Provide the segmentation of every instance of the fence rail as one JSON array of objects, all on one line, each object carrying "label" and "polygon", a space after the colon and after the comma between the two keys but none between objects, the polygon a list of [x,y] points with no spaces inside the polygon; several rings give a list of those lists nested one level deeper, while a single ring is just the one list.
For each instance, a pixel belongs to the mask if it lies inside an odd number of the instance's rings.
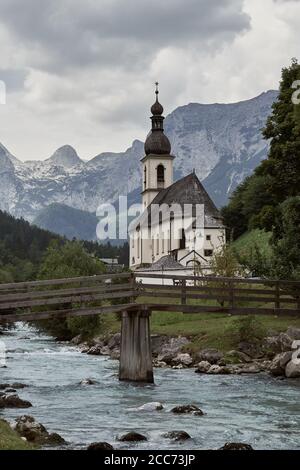
[{"label": "fence rail", "polygon": [[156,311],[170,311],[188,313],[219,312],[234,314],[247,314],[282,315],[300,316],[300,282],[294,281],[282,281],[266,279],[225,278],[206,276],[184,276],[153,274],[116,273],[93,276],[51,280],[4,284],[0,284],[0,321],[10,322],[40,320],[57,317],[82,316],[118,312],[126,310],[144,309]]}]

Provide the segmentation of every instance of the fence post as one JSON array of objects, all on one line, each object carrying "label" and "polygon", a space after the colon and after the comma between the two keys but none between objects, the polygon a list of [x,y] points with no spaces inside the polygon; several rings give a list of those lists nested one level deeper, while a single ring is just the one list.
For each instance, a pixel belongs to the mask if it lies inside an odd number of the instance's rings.
[{"label": "fence post", "polygon": [[234,308],[234,283],[231,279],[229,282],[229,289],[230,305],[230,309],[233,310]]},{"label": "fence post", "polygon": [[[132,272],[130,275],[130,287],[131,291],[135,290],[136,286],[136,282],[134,273]],[[135,301],[135,297],[130,297],[130,303],[134,303]]]},{"label": "fence post", "polygon": [[276,281],[275,288],[275,307],[276,309],[280,309],[280,288],[279,281]]},{"label": "fence post", "polygon": [[186,279],[183,279],[182,282],[182,294],[181,299],[182,305],[186,305]]}]

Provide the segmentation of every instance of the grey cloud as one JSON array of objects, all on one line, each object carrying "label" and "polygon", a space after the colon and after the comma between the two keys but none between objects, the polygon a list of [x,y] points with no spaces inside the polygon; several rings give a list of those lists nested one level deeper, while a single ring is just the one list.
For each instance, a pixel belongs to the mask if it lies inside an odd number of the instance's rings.
[{"label": "grey cloud", "polygon": [[25,80],[27,75],[27,71],[25,70],[13,69],[4,69],[0,68],[0,80],[4,82],[6,86],[6,90],[8,93],[16,91],[23,89]]},{"label": "grey cloud", "polygon": [[150,2],[145,0],[49,0],[45,2],[37,0],[0,0],[0,18],[8,30],[25,44],[39,48],[41,53],[41,60],[34,58],[34,62],[31,66],[53,69],[90,65],[127,68],[128,67],[144,68],[160,49],[168,47],[187,47],[195,45],[200,48],[216,48],[250,27],[250,19],[243,11],[243,0],[220,0],[216,2],[209,0],[154,0]]}]

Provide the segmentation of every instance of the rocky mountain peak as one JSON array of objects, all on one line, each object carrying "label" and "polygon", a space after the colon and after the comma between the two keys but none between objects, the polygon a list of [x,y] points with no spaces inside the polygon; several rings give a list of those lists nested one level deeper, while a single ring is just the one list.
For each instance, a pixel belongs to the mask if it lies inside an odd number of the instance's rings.
[{"label": "rocky mountain peak", "polygon": [[63,166],[65,168],[71,168],[81,163],[82,161],[79,157],[76,151],[72,146],[68,145],[64,145],[55,151],[53,155],[48,159],[47,158],[46,162],[59,166]]},{"label": "rocky mountain peak", "polygon": [[12,172],[14,171],[14,167],[13,160],[14,158],[17,162],[17,159],[11,155],[9,151],[1,144],[0,145],[0,173],[3,173],[8,171]]}]

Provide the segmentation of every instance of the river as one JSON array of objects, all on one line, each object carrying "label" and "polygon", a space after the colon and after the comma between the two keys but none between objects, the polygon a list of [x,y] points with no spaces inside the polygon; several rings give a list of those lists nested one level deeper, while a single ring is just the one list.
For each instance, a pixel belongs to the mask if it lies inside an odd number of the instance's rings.
[{"label": "river", "polygon": [[[126,448],[127,444],[116,441],[118,435],[133,430],[148,436],[148,442],[130,444],[130,448],[143,449],[216,449],[230,441],[250,443],[255,449],[300,449],[300,380],[277,380],[266,375],[216,376],[195,374],[192,370],[155,369],[155,385],[139,386],[118,381],[118,362],[105,357],[82,354],[76,348],[64,343],[57,343],[51,338],[26,325],[18,324],[17,328],[0,337],[6,348],[6,368],[0,368],[0,383],[24,382],[29,387],[18,391],[20,397],[31,402],[33,407],[25,410],[15,409],[0,410],[0,416],[11,421],[23,414],[31,414],[51,432],[58,432],[69,443],[68,448],[75,449],[85,448],[87,444],[97,441],[107,441],[117,448]],[[169,412],[174,405],[194,403],[205,412],[205,416],[176,415]],[[162,434],[172,430],[184,430],[192,436],[191,440],[181,443],[162,438]],[[145,403],[161,401],[165,408],[161,411],[140,411],[135,409]],[[80,385],[80,380],[90,377],[96,381],[97,385]]]}]

